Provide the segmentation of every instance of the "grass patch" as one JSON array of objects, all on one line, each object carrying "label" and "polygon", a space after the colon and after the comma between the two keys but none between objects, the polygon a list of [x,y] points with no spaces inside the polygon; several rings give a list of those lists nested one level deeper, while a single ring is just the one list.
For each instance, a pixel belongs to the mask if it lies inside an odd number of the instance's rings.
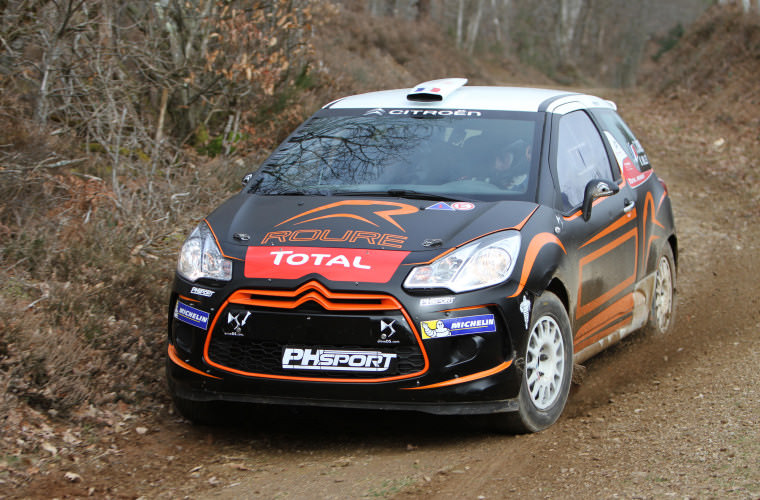
[{"label": "grass patch", "polygon": [[380,486],[376,488],[370,488],[368,492],[363,496],[367,496],[377,498],[390,498],[405,489],[416,484],[416,480],[413,477],[407,476],[397,479],[392,479],[384,480]]}]

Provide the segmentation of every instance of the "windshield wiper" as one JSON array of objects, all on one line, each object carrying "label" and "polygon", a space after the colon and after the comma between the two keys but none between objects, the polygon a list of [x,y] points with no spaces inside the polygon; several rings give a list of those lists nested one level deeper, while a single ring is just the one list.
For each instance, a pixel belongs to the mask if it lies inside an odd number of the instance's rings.
[{"label": "windshield wiper", "polygon": [[270,196],[324,196],[332,194],[326,191],[318,192],[307,192],[301,191],[294,190],[290,191],[273,192],[263,193],[258,193],[260,194]]},{"label": "windshield wiper", "polygon": [[427,193],[413,190],[403,189],[391,189],[384,191],[336,191],[329,194],[336,196],[370,196],[383,197],[387,196],[411,199],[420,199],[440,201],[467,201],[465,198],[457,197],[456,198],[446,195],[431,193]]}]

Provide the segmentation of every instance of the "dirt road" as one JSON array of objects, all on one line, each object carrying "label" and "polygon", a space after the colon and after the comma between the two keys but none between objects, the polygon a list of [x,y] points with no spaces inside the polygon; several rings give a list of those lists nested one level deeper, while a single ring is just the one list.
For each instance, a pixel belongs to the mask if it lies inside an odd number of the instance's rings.
[{"label": "dirt road", "polygon": [[557,498],[760,498],[760,333],[758,280],[760,268],[757,192],[729,175],[732,158],[740,147],[744,159],[759,157],[754,141],[735,142],[732,127],[672,109],[661,108],[638,94],[603,95],[616,99],[622,112],[639,132],[657,172],[667,181],[674,203],[680,245],[678,326],[667,339],[636,334],[585,364],[585,378],[573,391],[563,418],[549,430],[528,436],[504,436],[491,433],[466,419],[350,411],[254,412],[226,428],[196,428],[163,409],[152,414],[134,416],[105,437],[93,432],[89,446],[103,448],[103,453],[84,459],[62,456],[58,467],[10,496],[14,497],[211,498]]}]

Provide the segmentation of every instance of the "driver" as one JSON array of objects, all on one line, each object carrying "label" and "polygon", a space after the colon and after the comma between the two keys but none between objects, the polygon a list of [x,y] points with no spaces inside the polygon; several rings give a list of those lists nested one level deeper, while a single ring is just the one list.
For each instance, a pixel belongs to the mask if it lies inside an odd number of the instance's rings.
[{"label": "driver", "polygon": [[528,175],[530,170],[531,150],[531,146],[525,141],[520,139],[507,146],[504,147],[499,150],[493,164],[492,174],[487,180],[493,184],[505,189],[514,190],[525,190],[527,186]]}]

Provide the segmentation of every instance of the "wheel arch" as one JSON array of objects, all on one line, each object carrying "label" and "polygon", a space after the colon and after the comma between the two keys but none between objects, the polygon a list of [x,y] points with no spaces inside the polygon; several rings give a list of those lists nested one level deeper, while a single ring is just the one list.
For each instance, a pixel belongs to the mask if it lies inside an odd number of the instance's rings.
[{"label": "wheel arch", "polygon": [[658,257],[663,251],[663,250],[667,244],[672,252],[676,270],[678,269],[678,244],[676,234],[672,234],[664,240],[660,240],[659,244],[655,243],[653,246],[652,251],[648,256],[646,266],[647,273],[655,272]]},{"label": "wheel arch", "polygon": [[677,238],[675,234],[672,234],[668,239],[667,241],[671,248],[673,254],[673,258],[676,266],[676,271],[678,268],[678,261],[679,263],[678,254],[678,245]]},{"label": "wheel arch", "polygon": [[559,298],[569,316],[570,307],[569,304],[569,296],[566,288],[563,282],[558,278],[554,277],[545,288],[545,291],[551,292]]}]

